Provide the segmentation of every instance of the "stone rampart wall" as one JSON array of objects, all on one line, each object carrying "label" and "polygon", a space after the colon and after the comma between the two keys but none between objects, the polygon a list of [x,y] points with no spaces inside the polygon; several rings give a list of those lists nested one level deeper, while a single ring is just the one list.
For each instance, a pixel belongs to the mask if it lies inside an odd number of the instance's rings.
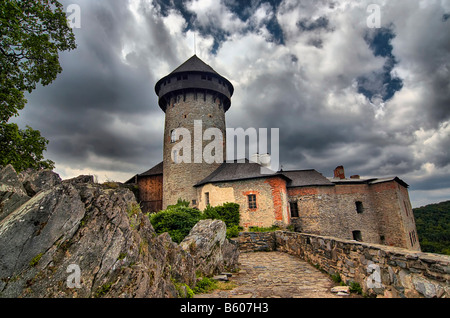
[{"label": "stone rampart wall", "polygon": [[[241,233],[239,240],[240,245],[245,249],[241,251],[259,251],[264,246],[269,250],[276,250],[295,255],[319,267],[331,275],[339,274],[342,280],[347,284],[355,282],[361,286],[364,294],[398,298],[416,298],[421,297],[434,298],[450,298],[450,256],[418,252],[409,250],[381,245],[364,243],[334,238],[293,232],[278,231],[270,233]],[[263,243],[267,240],[267,244]]]}]

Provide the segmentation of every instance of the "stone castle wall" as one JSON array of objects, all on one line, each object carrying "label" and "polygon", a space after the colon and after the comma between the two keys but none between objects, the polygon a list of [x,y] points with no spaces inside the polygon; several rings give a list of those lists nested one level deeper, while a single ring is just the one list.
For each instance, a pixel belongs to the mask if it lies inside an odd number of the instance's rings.
[{"label": "stone castle wall", "polygon": [[242,252],[276,250],[298,256],[317,266],[331,275],[339,274],[342,280],[346,283],[356,282],[362,287],[364,294],[398,298],[446,298],[450,297],[450,256],[426,253],[381,245],[364,243],[323,236],[291,232],[278,231],[270,233],[241,233],[238,240]]},{"label": "stone castle wall", "polygon": [[[272,227],[275,223],[286,227],[289,223],[289,215],[287,205],[286,181],[278,177],[272,177],[268,178],[261,178],[257,179],[233,181],[220,183],[208,184],[198,188],[199,210],[206,208],[206,193],[209,193],[209,202],[211,206],[217,206],[229,202],[233,202],[239,204],[240,208],[240,225],[247,229],[250,227]],[[256,209],[250,209],[248,203],[248,196],[252,194],[256,195]]]},{"label": "stone castle wall", "polygon": [[[292,188],[288,190],[289,200],[298,204],[299,217],[293,221],[300,232],[337,237],[352,240],[355,232],[359,232],[361,236],[361,241],[366,242],[402,247],[414,250],[420,250],[413,213],[411,207],[407,189],[393,181],[371,185],[365,184],[340,184],[332,187],[318,186],[314,187]],[[360,202],[363,210],[358,213],[355,202]]]}]

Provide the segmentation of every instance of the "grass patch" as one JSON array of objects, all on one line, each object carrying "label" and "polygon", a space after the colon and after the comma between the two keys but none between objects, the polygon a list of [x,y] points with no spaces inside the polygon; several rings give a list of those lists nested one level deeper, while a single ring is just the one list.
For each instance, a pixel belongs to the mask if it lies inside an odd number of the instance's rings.
[{"label": "grass patch", "polygon": [[249,232],[274,232],[282,229],[278,226],[274,225],[270,227],[251,227],[249,228]]},{"label": "grass patch", "polygon": [[105,295],[111,290],[112,284],[113,283],[108,283],[103,285],[99,288],[94,296],[95,298],[99,298],[104,296]]},{"label": "grass patch", "polygon": [[215,290],[231,290],[237,287],[237,285],[233,282],[229,282],[217,281],[207,277],[203,277],[197,284],[193,291],[194,294],[202,294],[209,293]]},{"label": "grass patch", "polygon": [[41,253],[39,254],[32,259],[29,264],[31,267],[35,267],[39,262],[43,255],[43,253]]}]

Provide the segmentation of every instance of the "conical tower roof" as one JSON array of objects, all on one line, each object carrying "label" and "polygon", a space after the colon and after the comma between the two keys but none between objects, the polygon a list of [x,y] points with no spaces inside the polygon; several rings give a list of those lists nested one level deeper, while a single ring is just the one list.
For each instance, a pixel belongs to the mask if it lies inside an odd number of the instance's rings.
[{"label": "conical tower roof", "polygon": [[234,88],[230,81],[218,73],[210,66],[194,55],[187,60],[173,71],[169,74],[158,81],[155,86],[155,91],[159,98],[159,104],[162,110],[166,110],[167,103],[170,97],[181,92],[185,93],[189,91],[211,91],[224,97],[225,111],[229,109],[231,105],[231,97],[234,92]]},{"label": "conical tower roof", "polygon": [[212,73],[218,75],[219,75],[213,68],[204,62],[199,58],[195,55],[194,55],[177,68],[171,73],[172,75],[177,73],[192,72],[199,72]]}]

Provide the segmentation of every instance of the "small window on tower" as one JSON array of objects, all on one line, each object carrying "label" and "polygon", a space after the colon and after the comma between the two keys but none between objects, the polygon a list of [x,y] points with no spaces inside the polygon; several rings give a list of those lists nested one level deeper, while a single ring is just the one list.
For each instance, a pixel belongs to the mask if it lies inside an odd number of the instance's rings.
[{"label": "small window on tower", "polygon": [[205,195],[205,202],[207,206],[210,205],[210,199],[209,192],[206,192]]},{"label": "small window on tower", "polygon": [[257,208],[256,199],[256,195],[252,194],[250,195],[248,195],[248,205],[249,209],[255,209]]},{"label": "small window on tower", "polygon": [[187,80],[188,79],[188,75],[183,75],[183,80]]},{"label": "small window on tower", "polygon": [[356,209],[356,210],[358,214],[362,214],[364,210],[363,203],[361,201],[357,201],[356,203],[355,201]]}]

